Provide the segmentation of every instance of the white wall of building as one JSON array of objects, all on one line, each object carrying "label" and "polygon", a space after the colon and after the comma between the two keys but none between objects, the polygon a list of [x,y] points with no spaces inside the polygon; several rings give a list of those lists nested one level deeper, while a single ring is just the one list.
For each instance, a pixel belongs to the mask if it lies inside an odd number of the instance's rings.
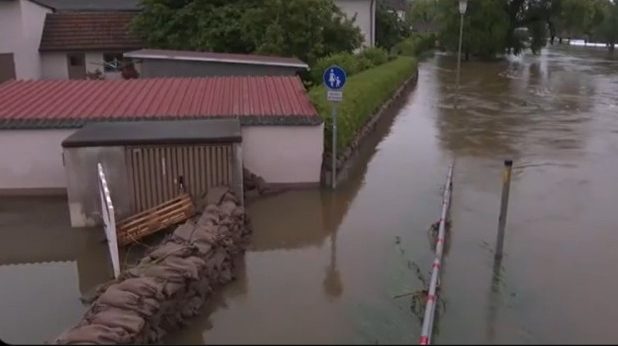
[{"label": "white wall of building", "polygon": [[67,184],[63,164],[61,142],[76,130],[46,129],[44,130],[0,130],[0,191],[7,189],[50,189],[65,188]]},{"label": "white wall of building", "polygon": [[323,125],[316,126],[246,126],[242,128],[242,149],[244,166],[252,172],[264,178],[266,182],[276,184],[280,183],[289,184],[319,183],[323,150]]},{"label": "white wall of building", "polygon": [[42,64],[42,79],[59,79],[64,80],[68,79],[68,67],[67,54],[62,52],[45,52],[41,54]]},{"label": "white wall of building", "polygon": [[336,5],[350,18],[354,17],[356,14],[356,23],[360,29],[364,37],[364,45],[370,47],[375,46],[375,18],[376,0],[335,0]]},{"label": "white wall of building", "polygon": [[52,12],[51,10],[28,0],[19,0],[22,4],[21,16],[23,37],[22,48],[22,53],[19,59],[19,64],[23,70],[20,77],[19,67],[17,74],[18,78],[29,79],[40,79],[42,74],[41,59],[39,54],[39,50],[46,14]]},{"label": "white wall of building", "polygon": [[103,53],[99,52],[86,52],[85,55],[86,73],[96,73],[97,70],[101,72],[102,73],[104,72],[103,57]]},{"label": "white wall of building", "polygon": [[[323,125],[315,126],[246,126],[242,128],[242,154],[244,166],[270,183],[277,184],[305,184],[319,183],[322,162],[323,142]],[[73,129],[42,129],[40,130],[0,130],[0,190],[0,194],[9,190],[63,189],[68,186],[62,154],[61,142],[77,130]]]},{"label": "white wall of building", "polygon": [[52,12],[51,10],[27,0],[18,0],[14,1],[0,1],[0,53],[13,53],[15,66],[16,77],[19,79],[39,79],[42,73],[41,60],[38,50],[41,38],[46,13]]},{"label": "white wall of building", "polygon": [[18,65],[17,62],[22,38],[21,31],[21,10],[20,1],[0,1],[0,53],[13,53],[14,55],[16,75],[19,79]]}]

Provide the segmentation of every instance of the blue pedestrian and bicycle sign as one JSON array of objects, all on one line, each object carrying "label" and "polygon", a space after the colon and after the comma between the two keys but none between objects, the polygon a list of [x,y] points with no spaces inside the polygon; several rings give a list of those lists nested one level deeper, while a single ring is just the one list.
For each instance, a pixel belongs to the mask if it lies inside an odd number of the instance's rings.
[{"label": "blue pedestrian and bicycle sign", "polygon": [[323,80],[324,84],[328,89],[333,90],[341,90],[345,86],[346,82],[346,74],[344,70],[340,67],[336,65],[332,65],[326,69],[323,75]]}]

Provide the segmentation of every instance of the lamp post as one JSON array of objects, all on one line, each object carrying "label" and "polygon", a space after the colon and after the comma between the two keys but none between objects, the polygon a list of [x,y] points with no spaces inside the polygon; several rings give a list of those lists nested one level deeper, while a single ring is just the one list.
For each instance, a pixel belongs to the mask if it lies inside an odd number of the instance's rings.
[{"label": "lamp post", "polygon": [[462,46],[463,32],[464,16],[466,12],[468,0],[459,0],[460,25],[459,38],[458,54],[457,69],[456,92],[456,101],[455,105],[457,108],[459,101],[460,76],[461,56]]}]

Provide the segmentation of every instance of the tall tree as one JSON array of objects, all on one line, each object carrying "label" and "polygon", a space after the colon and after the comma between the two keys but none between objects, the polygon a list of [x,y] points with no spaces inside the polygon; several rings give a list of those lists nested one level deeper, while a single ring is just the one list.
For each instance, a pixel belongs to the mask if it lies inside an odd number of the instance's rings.
[{"label": "tall tree", "polygon": [[561,21],[563,26],[564,34],[570,39],[574,37],[580,37],[584,35],[593,15],[592,1],[588,0],[584,1],[580,0],[562,0],[561,7]]},{"label": "tall tree", "polygon": [[[505,0],[476,0],[469,1],[467,11],[464,20],[464,26],[463,45],[462,49],[466,56],[473,55],[477,56],[483,59],[489,59],[494,58],[496,54],[503,53],[506,46],[506,40],[509,29],[509,19],[505,9]],[[442,26],[440,33],[440,40],[448,50],[456,51],[458,46],[460,17],[457,6],[455,1],[449,0],[441,0],[439,4],[440,12],[440,22]]]},{"label": "tall tree", "polygon": [[142,0],[143,11],[135,18],[133,27],[136,33],[142,37],[149,47],[155,48],[242,53],[256,52],[298,57],[312,63],[319,57],[340,51],[351,51],[360,46],[362,38],[360,31],[335,5],[332,0],[147,0]]},{"label": "tall tree", "polygon": [[376,44],[380,47],[388,50],[401,41],[407,35],[408,31],[405,21],[401,20],[395,11],[387,6],[384,1],[378,1],[376,11]]},{"label": "tall tree", "polygon": [[614,1],[613,2],[606,4],[604,18],[598,29],[599,36],[602,41],[606,43],[609,50],[614,51],[616,42],[618,44],[618,2]]},{"label": "tall tree", "polygon": [[438,0],[416,0],[410,3],[410,8],[406,15],[406,20],[408,24],[414,32],[424,32],[433,30],[437,26],[438,14],[439,16],[438,7]]}]

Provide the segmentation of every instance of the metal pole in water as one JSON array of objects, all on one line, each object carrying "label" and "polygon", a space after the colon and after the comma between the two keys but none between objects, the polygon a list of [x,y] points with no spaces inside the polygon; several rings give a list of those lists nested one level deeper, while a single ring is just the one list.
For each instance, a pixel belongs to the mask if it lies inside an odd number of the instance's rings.
[{"label": "metal pole in water", "polygon": [[337,166],[336,168],[337,158],[337,112],[336,107],[333,103],[332,108],[332,188],[335,189],[336,187],[336,174]]},{"label": "metal pole in water", "polygon": [[456,88],[456,100],[455,105],[457,108],[459,103],[460,81],[461,58],[462,45],[463,35],[463,31],[464,17],[463,12],[460,16],[460,28],[459,35],[458,54],[457,67]]},{"label": "metal pole in water", "polygon": [[509,195],[513,161],[511,160],[505,160],[504,162],[503,183],[501,201],[499,218],[498,233],[496,245],[495,258],[501,258],[503,254],[503,248],[505,228],[507,215]]},{"label": "metal pole in water", "polygon": [[445,240],[447,214],[449,209],[452,189],[452,182],[454,166],[454,162],[450,165],[445,186],[442,204],[442,208],[439,225],[438,237],[435,250],[436,256],[432,265],[432,271],[423,321],[420,340],[419,342],[422,346],[431,344],[431,337],[433,332],[433,328],[437,298],[437,291],[440,271]]}]

